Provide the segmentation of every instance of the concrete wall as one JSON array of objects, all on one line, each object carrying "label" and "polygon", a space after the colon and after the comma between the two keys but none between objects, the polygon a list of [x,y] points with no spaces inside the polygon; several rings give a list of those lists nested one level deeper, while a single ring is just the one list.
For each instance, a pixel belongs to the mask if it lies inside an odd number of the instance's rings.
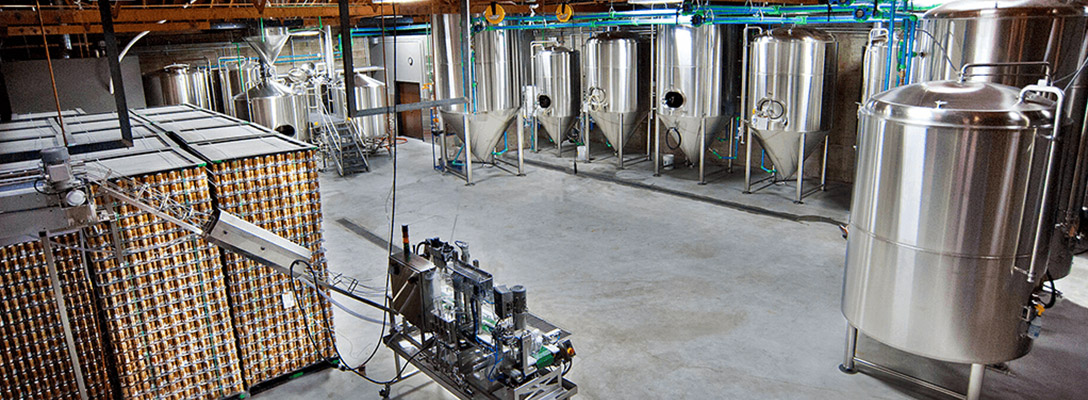
[{"label": "concrete wall", "polygon": [[[89,113],[111,112],[116,110],[114,97],[109,91],[110,73],[107,58],[84,58],[56,59],[52,60],[61,109],[66,110],[79,108]],[[13,112],[21,114],[56,110],[47,61],[43,60],[8,61],[2,62],[2,69]],[[140,76],[140,60],[134,56],[127,56],[121,65],[127,102],[130,108],[141,108],[145,106],[144,90]]]}]

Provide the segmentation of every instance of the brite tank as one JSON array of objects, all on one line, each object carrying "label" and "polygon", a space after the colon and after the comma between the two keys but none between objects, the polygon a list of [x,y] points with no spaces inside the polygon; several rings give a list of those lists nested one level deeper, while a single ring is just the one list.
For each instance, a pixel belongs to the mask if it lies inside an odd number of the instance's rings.
[{"label": "brite tank", "polygon": [[607,141],[615,148],[628,142],[639,122],[645,117],[649,110],[650,75],[649,60],[649,43],[634,33],[619,31],[606,31],[594,35],[586,41],[584,59],[587,92],[585,96],[590,116],[602,131]]},{"label": "brite tank", "polygon": [[750,59],[747,101],[749,127],[773,163],[777,179],[789,179],[797,171],[800,139],[805,138],[803,159],[807,157],[828,134],[832,124],[832,107],[837,68],[837,42],[831,34],[813,29],[797,27],[781,27],[762,32],[750,42]]},{"label": "brite tank", "polygon": [[893,64],[897,58],[896,54],[899,48],[898,43],[898,35],[889,33],[886,28],[878,27],[870,31],[868,41],[864,49],[862,60],[862,88],[861,101],[862,105],[878,93],[898,86],[897,81],[897,70],[894,63],[889,73],[888,67],[889,63],[888,56],[889,47],[891,47]]},{"label": "brite tank", "polygon": [[[521,106],[520,79],[513,61],[517,55],[515,44],[518,38],[514,32],[506,30],[485,30],[472,34],[474,57],[473,69],[469,71],[462,61],[461,48],[463,41],[462,21],[458,15],[442,14],[432,16],[432,25],[435,65],[435,89],[436,99],[449,99],[463,97],[471,101],[473,96],[466,96],[466,89],[475,94],[475,104],[459,104],[439,107],[442,126],[448,132],[453,132],[464,141],[464,119],[466,112],[471,132],[471,150],[475,159],[482,161],[492,160],[492,153]],[[471,80],[474,85],[466,87],[463,77],[464,72],[475,73]]]},{"label": "brite tank", "polygon": [[561,142],[577,120],[581,106],[581,77],[579,53],[565,47],[549,45],[534,54],[535,72],[534,82],[538,90],[536,98],[537,117],[547,134],[556,142]]},{"label": "brite tank", "polygon": [[657,58],[654,66],[658,84],[656,97],[660,103],[657,108],[657,115],[666,131],[676,133],[680,148],[691,163],[698,163],[704,154],[699,137],[704,121],[706,128],[705,142],[708,147],[719,133],[728,126],[729,119],[737,115],[737,100],[739,96],[738,56],[741,26],[737,25],[705,25],[698,27],[675,25],[663,27],[657,36]]},{"label": "brite tank", "polygon": [[165,67],[156,74],[161,86],[161,102],[156,105],[171,105],[188,104],[204,108],[211,108],[211,103],[208,93],[208,85],[206,73],[198,69],[182,64],[173,64]]},{"label": "brite tank", "polygon": [[[861,110],[856,177],[851,209],[842,304],[842,312],[852,325],[874,339],[901,350],[944,361],[987,364],[1015,359],[1026,354],[1031,346],[1022,316],[1031,304],[1033,288],[1027,277],[1041,202],[1041,183],[1045,175],[1048,141],[1044,136],[1052,133],[1053,102],[1032,96],[1019,103],[1017,88],[992,83],[943,81],[909,85],[878,94]],[[1040,279],[1043,271],[1037,269],[1035,279]]]},{"label": "brite tank", "polygon": [[237,116],[235,105],[233,100],[237,95],[241,94],[260,80],[257,66],[250,62],[238,62],[231,63],[218,69],[216,73],[219,74],[221,95],[224,100],[224,113],[233,116]]},{"label": "brite tank", "polygon": [[[362,73],[355,73],[354,77],[356,102],[358,110],[363,110],[387,106],[386,97],[386,87],[384,83]],[[387,136],[387,116],[382,114],[352,118],[352,123],[355,127],[362,140],[375,140]],[[346,110],[346,98],[344,85],[341,81],[335,88],[335,110]]]},{"label": "brite tank", "polygon": [[[960,67],[968,63],[1048,62],[1059,87],[1065,87],[1088,54],[1088,43],[1085,39],[1088,10],[1085,2],[1057,0],[963,0],[948,3],[927,12],[920,22],[915,51],[918,56],[912,64],[911,82],[958,79]],[[1083,169],[1088,159],[1077,154],[1083,136],[1085,107],[1088,102],[1088,73],[1082,73],[1066,94],[1066,115],[1071,123],[1059,150],[1058,191],[1052,204],[1058,228],[1053,231],[1050,239],[1051,249],[1047,267],[1055,279],[1066,276],[1072,267],[1072,238],[1064,232],[1074,231],[1075,219],[1067,220],[1067,215],[1075,217],[1084,203],[1085,176],[1074,177],[1076,169]],[[1042,67],[1036,66],[972,68],[968,80],[993,82],[1019,87],[1035,83],[1044,76]],[[940,45],[935,44],[933,38],[937,38]]]}]

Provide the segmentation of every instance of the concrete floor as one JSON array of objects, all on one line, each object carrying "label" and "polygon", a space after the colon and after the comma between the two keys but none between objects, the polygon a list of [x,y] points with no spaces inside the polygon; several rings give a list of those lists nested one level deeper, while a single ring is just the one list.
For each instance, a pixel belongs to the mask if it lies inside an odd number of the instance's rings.
[{"label": "concrete floor", "polygon": [[[524,284],[528,289],[530,310],[574,332],[573,342],[579,354],[569,378],[579,385],[579,399],[725,398],[766,399],[942,398],[927,391],[872,375],[845,375],[836,368],[842,359],[845,323],[839,309],[845,243],[834,223],[759,214],[716,203],[529,165],[522,178],[491,168],[479,168],[475,187],[431,170],[431,146],[413,140],[399,148],[395,224],[410,224],[414,242],[430,237],[470,242],[472,256],[495,275],[497,284]],[[1069,298],[1044,316],[1043,334],[1027,357],[1009,363],[1010,373],[988,372],[984,395],[994,399],[1081,398],[1088,392],[1088,343],[1084,328],[1088,320],[1088,263],[1078,258],[1073,275],[1057,284]],[[326,173],[321,180],[329,267],[378,288],[383,287],[387,249],[372,242],[389,238],[391,162],[386,156],[373,159],[373,172],[345,178]],[[327,371],[305,376],[258,395],[257,399],[377,399],[379,387],[347,372]],[[967,366],[937,363],[907,355],[863,338],[859,345],[860,356],[965,389]],[[381,327],[335,311],[338,345],[349,364],[359,363],[373,351]],[[765,208],[799,214],[844,218],[847,205],[839,201],[815,201],[796,207],[787,195],[753,197]],[[394,399],[452,399],[451,395],[421,375],[392,386]],[[716,182],[701,188],[679,176],[654,178],[671,187],[693,191],[740,191],[731,183]],[[394,373],[390,352],[382,346],[366,370],[376,379],[389,379]],[[381,314],[344,300],[364,314],[381,319]],[[645,173],[648,163],[628,173]]]}]

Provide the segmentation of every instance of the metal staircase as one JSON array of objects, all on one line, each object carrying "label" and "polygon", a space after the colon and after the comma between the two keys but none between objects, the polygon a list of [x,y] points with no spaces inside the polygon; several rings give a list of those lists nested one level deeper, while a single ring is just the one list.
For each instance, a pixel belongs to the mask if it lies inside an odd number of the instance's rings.
[{"label": "metal staircase", "polygon": [[354,125],[345,120],[334,120],[326,114],[321,122],[314,127],[324,153],[328,159],[332,159],[337,171],[340,176],[346,176],[361,172],[369,172],[369,165],[366,155],[366,147]]}]

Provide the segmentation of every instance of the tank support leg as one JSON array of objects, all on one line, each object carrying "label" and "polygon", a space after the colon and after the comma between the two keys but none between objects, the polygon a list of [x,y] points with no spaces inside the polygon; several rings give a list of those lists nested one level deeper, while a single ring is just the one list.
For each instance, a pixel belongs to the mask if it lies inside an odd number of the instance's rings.
[{"label": "tank support leg", "polygon": [[968,385],[968,390],[966,396],[966,400],[977,400],[981,398],[982,387],[985,371],[985,364],[972,364],[971,367]]},{"label": "tank support leg", "polygon": [[826,191],[826,184],[827,158],[829,143],[829,139],[830,135],[825,136],[823,150],[823,157],[821,167],[821,172],[820,191]]},{"label": "tank support leg", "polygon": [[745,145],[746,149],[745,170],[745,188],[743,193],[747,194],[751,194],[751,159],[752,147],[751,134],[749,129],[745,127],[745,136],[746,140]]},{"label": "tank support leg", "polygon": [[523,149],[523,143],[525,120],[520,114],[518,118],[517,141],[518,159],[517,172],[517,176],[524,176],[523,169],[524,156]]},{"label": "tank support leg", "polygon": [[450,163],[448,159],[447,144],[447,131],[443,130],[441,133],[440,143],[441,149],[440,155],[442,166],[441,172],[444,174],[447,173],[450,167]]},{"label": "tank support leg", "polygon": [[728,150],[729,157],[727,162],[728,164],[728,173],[733,173],[733,168],[734,160],[736,157],[735,151],[734,144],[737,139],[736,130],[735,124],[737,123],[735,119],[730,119]]},{"label": "tank support leg", "polygon": [[858,335],[858,330],[848,322],[845,351],[843,363],[839,367],[840,371],[849,374],[853,374],[857,372],[855,367],[856,347]]},{"label": "tank support leg", "polygon": [[653,125],[653,136],[654,158],[654,176],[660,176],[661,160],[660,137],[660,122],[658,118],[654,118]]},{"label": "tank support leg", "polygon": [[471,144],[471,130],[469,124],[469,118],[467,113],[463,115],[463,126],[465,142],[464,144],[465,148],[465,167],[466,185],[469,186],[473,185],[472,178],[472,160],[473,156]]},{"label": "tank support leg", "polygon": [[531,128],[531,134],[532,140],[531,145],[531,149],[534,153],[539,151],[538,144],[539,134],[536,126],[537,122],[535,115],[529,119],[532,123]]},{"label": "tank support leg", "polygon": [[585,146],[586,150],[586,159],[583,161],[587,163],[591,162],[592,158],[590,154],[590,130],[589,117],[587,113],[583,113],[582,122],[581,120],[583,146]]},{"label": "tank support leg", "polygon": [[796,174],[797,176],[797,197],[794,203],[797,204],[802,204],[803,192],[804,164],[804,153],[806,137],[807,133],[802,133],[799,143],[799,147],[797,159],[798,165]]},{"label": "tank support leg", "polygon": [[620,135],[618,141],[617,139],[618,144],[614,144],[618,155],[618,168],[622,170],[624,167],[624,157],[623,150],[625,143],[624,132],[624,128],[622,118],[620,121]]},{"label": "tank support leg", "polygon": [[699,173],[699,185],[706,185],[705,172],[705,162],[707,157],[706,128],[706,119],[703,117],[700,129],[700,150]]}]

